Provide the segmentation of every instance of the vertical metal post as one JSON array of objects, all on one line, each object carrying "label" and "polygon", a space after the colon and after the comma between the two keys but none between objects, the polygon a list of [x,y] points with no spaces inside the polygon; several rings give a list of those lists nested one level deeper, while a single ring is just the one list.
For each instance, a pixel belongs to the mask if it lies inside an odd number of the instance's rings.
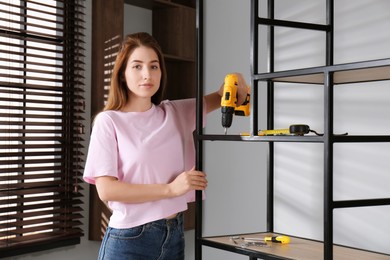
[{"label": "vertical metal post", "polygon": [[[196,81],[197,88],[196,99],[196,130],[195,134],[196,158],[196,169],[203,170],[203,162],[202,164],[203,152],[202,154],[203,149],[202,140],[200,140],[196,137],[203,134],[203,66],[203,0],[196,0],[196,38],[197,42],[196,46],[196,66],[197,70],[196,72],[197,76]],[[202,260],[202,191],[196,191],[195,221],[195,260]]]},{"label": "vertical metal post", "polygon": [[[333,201],[333,117],[333,73],[327,72],[324,76],[324,109],[325,113],[324,138],[324,214],[324,259],[331,260],[333,259],[333,208],[334,210]],[[334,0],[326,0],[326,21],[328,28],[326,35],[326,65],[329,66],[334,64]]]},{"label": "vertical metal post", "polygon": [[[267,228],[268,232],[274,232],[274,143],[269,141],[268,148],[269,146],[268,157],[268,177],[267,181],[268,185],[267,200]],[[267,129],[274,129],[274,82],[268,80],[267,85]],[[274,72],[274,51],[275,53],[274,44],[274,26],[270,25],[268,28],[268,72]],[[268,0],[268,19],[274,19],[274,15],[275,9],[274,4],[274,0]]]},{"label": "vertical metal post", "polygon": [[251,89],[251,95],[250,110],[252,111],[250,114],[250,131],[252,136],[257,135],[258,129],[258,120],[256,111],[258,111],[258,81],[254,80],[254,75],[258,73],[258,47],[259,43],[258,38],[258,24],[257,20],[258,16],[258,0],[251,0],[251,11],[250,34],[250,44],[251,42],[250,51],[250,55]]},{"label": "vertical metal post", "polygon": [[324,214],[324,259],[329,260],[333,260],[333,211],[334,207],[333,198],[333,141],[334,143],[333,133],[333,73],[327,71],[324,75],[324,115],[325,119],[324,132]]},{"label": "vertical metal post", "polygon": [[[256,111],[258,111],[258,81],[254,79],[254,75],[259,74],[259,24],[259,0],[251,0],[251,67],[252,83],[251,94],[251,111],[254,111],[251,114],[251,131],[252,135],[257,135],[258,129],[258,120]],[[269,141],[267,179],[267,232],[273,232],[274,226],[274,166],[274,143]],[[267,129],[273,129],[274,119],[274,86],[273,82],[269,81],[267,83]],[[268,25],[267,49],[268,51],[267,58],[268,68],[268,72],[274,72],[274,28],[272,25]],[[267,4],[268,18],[273,19],[274,17],[274,0],[268,0]]]},{"label": "vertical metal post", "polygon": [[326,3],[326,21],[328,28],[327,32],[326,33],[326,65],[329,66],[334,64],[334,0],[327,0]]}]

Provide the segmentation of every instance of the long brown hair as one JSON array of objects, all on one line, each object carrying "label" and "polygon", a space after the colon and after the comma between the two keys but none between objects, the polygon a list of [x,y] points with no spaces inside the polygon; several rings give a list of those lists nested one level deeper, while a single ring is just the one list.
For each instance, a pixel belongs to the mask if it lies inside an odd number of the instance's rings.
[{"label": "long brown hair", "polygon": [[126,36],[117,55],[114,67],[112,72],[109,92],[107,102],[103,110],[119,110],[127,104],[129,97],[128,93],[130,91],[127,86],[125,78],[125,72],[128,60],[133,51],[137,48],[143,46],[153,49],[156,53],[158,57],[161,71],[161,77],[160,86],[157,92],[152,96],[151,100],[153,104],[159,104],[163,98],[164,92],[165,90],[167,74],[163,54],[158,43],[150,34],[143,32],[131,34]]}]

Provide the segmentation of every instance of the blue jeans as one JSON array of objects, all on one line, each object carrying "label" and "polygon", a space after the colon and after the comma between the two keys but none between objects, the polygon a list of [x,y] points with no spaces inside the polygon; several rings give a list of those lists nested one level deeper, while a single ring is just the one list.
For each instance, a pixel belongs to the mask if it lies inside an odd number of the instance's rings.
[{"label": "blue jeans", "polygon": [[183,227],[183,214],[179,213],[174,219],[162,219],[132,228],[124,229],[117,229],[108,227],[104,236],[99,253],[99,260],[184,260],[184,247],[185,245]]}]

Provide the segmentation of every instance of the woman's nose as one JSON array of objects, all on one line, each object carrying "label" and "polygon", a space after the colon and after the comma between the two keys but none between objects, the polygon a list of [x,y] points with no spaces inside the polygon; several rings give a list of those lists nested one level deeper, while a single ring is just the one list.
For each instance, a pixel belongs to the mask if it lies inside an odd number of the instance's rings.
[{"label": "woman's nose", "polygon": [[149,79],[151,77],[151,73],[150,69],[146,68],[145,68],[143,72],[143,78],[145,79]]}]

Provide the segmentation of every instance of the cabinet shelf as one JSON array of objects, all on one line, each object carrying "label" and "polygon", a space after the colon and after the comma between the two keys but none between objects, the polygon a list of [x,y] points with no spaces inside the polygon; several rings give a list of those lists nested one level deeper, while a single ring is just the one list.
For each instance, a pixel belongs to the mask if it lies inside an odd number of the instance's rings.
[{"label": "cabinet shelf", "polygon": [[178,62],[190,62],[194,63],[197,61],[193,58],[187,58],[175,55],[165,54],[164,55],[165,60],[169,61]]},{"label": "cabinet shelf", "polygon": [[[278,235],[274,233],[267,233],[259,232],[261,233],[243,234],[238,234],[223,236],[206,237],[201,240],[203,245],[237,253],[251,257],[250,259],[257,258],[272,260],[280,260],[297,259],[304,260],[323,259],[323,243],[318,241],[296,237],[290,237],[292,241],[288,244],[268,243],[267,247],[254,246],[242,247],[241,243],[238,239],[236,244],[229,238],[233,236],[238,236],[241,238],[249,237],[254,238],[263,238],[267,236]],[[333,246],[334,253],[334,257],[339,260],[349,260],[353,259],[366,260],[370,260],[374,259],[379,260],[388,260],[390,255],[382,254],[354,248],[336,245]]]},{"label": "cabinet shelf", "polygon": [[196,4],[195,5],[195,0],[189,0],[191,1],[185,0],[124,0],[124,3],[127,4],[153,10],[154,9],[166,8],[179,7],[184,7],[195,8]]},{"label": "cabinet shelf", "polygon": [[196,1],[194,0],[154,0],[154,2],[156,6],[165,7],[186,7],[195,8],[196,6]]},{"label": "cabinet shelf", "polygon": [[341,84],[365,82],[386,80],[390,80],[390,58],[384,59],[368,61],[349,63],[327,66],[315,67],[269,73],[260,73],[254,75],[254,79],[262,81],[285,82],[294,83],[315,84],[324,85],[324,73],[333,73],[334,84]]}]

